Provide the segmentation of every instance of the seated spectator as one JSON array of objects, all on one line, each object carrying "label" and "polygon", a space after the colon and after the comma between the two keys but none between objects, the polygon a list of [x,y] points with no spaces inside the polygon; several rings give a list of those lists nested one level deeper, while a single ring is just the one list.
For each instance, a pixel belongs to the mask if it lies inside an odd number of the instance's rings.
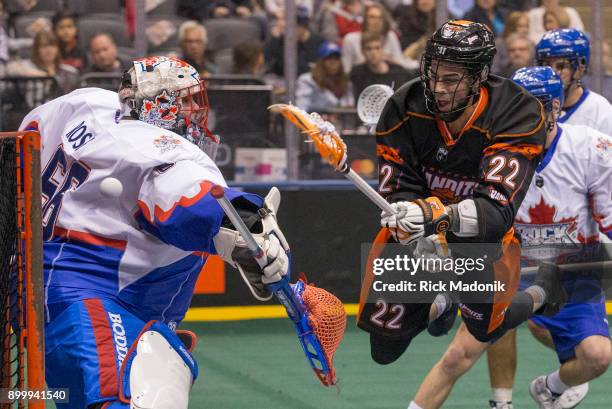
[{"label": "seated spectator", "polygon": [[[542,0],[542,6],[534,8],[528,11],[530,34],[530,38],[533,43],[537,44],[546,32],[544,25],[544,13],[548,10],[552,10],[560,7],[560,0]],[[575,28],[582,31],[584,30],[584,25],[576,9],[569,7],[562,7],[569,18],[569,28]]]},{"label": "seated spectator", "polygon": [[[311,64],[317,59],[317,52],[323,41],[321,38],[310,30],[310,19],[308,9],[299,6],[296,11],[297,17],[296,31],[297,43],[297,51],[298,55],[297,66],[298,75],[308,72]],[[278,20],[281,25],[280,30],[272,35],[265,47],[265,54],[269,72],[284,78],[284,20]]]},{"label": "seated spectator", "polygon": [[517,33],[524,35],[529,35],[529,20],[527,12],[516,11],[511,13],[507,16],[502,37],[507,38],[510,34]]},{"label": "seated spectator", "polygon": [[357,32],[361,30],[362,17],[363,11],[363,4],[361,0],[330,0],[322,6],[317,32],[322,36],[324,40],[331,42],[341,42],[348,33],[353,32]]},{"label": "seated spectator", "polygon": [[187,21],[180,26],[178,35],[180,47],[183,53],[180,58],[190,64],[199,72],[201,76],[207,76],[218,72],[217,67],[204,57],[208,43],[206,28],[201,24],[195,21]]},{"label": "seated spectator", "polygon": [[90,38],[89,45],[89,53],[90,63],[86,71],[88,72],[111,73],[120,73],[127,68],[123,62],[119,58],[116,44],[112,36],[108,33],[102,32],[94,35]]},{"label": "seated spectator", "polygon": [[86,58],[85,52],[81,48],[78,43],[76,20],[76,16],[68,10],[63,10],[54,15],[52,21],[53,31],[59,40],[60,52],[62,63],[72,66],[81,72],[85,68]]},{"label": "seated spectator", "polygon": [[243,75],[262,76],[265,70],[265,60],[262,43],[258,40],[251,40],[237,45],[233,50],[233,61],[234,65],[233,70],[233,74]]},{"label": "seated spectator", "polygon": [[532,8],[537,6],[540,2],[540,0],[497,0],[497,6],[502,10],[502,14],[507,15],[513,12],[520,11],[525,12]]},{"label": "seated spectator", "polygon": [[212,18],[239,17],[251,17],[253,14],[253,6],[250,0],[214,0],[209,2],[209,17]]},{"label": "seated spectator", "polygon": [[504,27],[504,17],[501,12],[501,10],[497,7],[496,0],[476,0],[476,3],[472,9],[465,14],[464,19],[485,24],[494,32],[495,36],[499,36],[503,33]]},{"label": "seated spectator", "polygon": [[401,66],[385,60],[384,45],[384,37],[379,33],[371,32],[367,32],[363,34],[361,42],[363,53],[365,57],[365,63],[354,66],[350,74],[351,83],[352,83],[355,101],[357,101],[360,94],[367,86],[374,84],[384,84],[397,89],[417,73],[411,73]]},{"label": "seated spectator", "polygon": [[61,59],[58,39],[52,32],[43,30],[38,32],[35,36],[31,52],[31,58],[28,60],[18,60],[9,62],[6,68],[6,73],[8,77],[54,77],[63,92],[68,93],[78,87],[79,75],[78,70],[71,66],[61,63]]},{"label": "seated spectator", "polygon": [[474,4],[474,0],[447,0],[447,9],[449,13],[451,18],[460,19],[469,11],[473,8]]},{"label": "seated spectator", "polygon": [[[280,20],[284,18],[285,8],[285,4],[286,0],[263,0],[265,12],[273,19]],[[303,8],[307,10],[309,17],[312,13],[313,9],[313,0],[296,0],[295,3],[297,8]]]},{"label": "seated spectator", "polygon": [[504,30],[501,37],[497,37],[495,41],[497,52],[493,62],[492,69],[492,73],[499,74],[502,70],[505,74],[507,68],[510,64],[508,53],[506,47],[506,39],[512,34],[517,33],[525,36],[529,36],[529,19],[526,12],[516,11],[510,13],[506,19]]},{"label": "seated spectator", "polygon": [[505,38],[505,47],[507,51],[508,61],[505,66],[501,67],[497,73],[498,75],[509,78],[517,69],[534,65],[534,46],[533,44],[526,35],[518,33],[514,33]]},{"label": "seated spectator", "polygon": [[346,73],[344,72],[340,58],[341,50],[337,44],[330,42],[324,42],[319,49],[318,60],[309,72],[302,75],[298,78],[296,90],[296,105],[301,108],[309,112],[315,111],[320,112],[328,111],[334,108],[352,106],[354,105],[353,95],[349,79]]},{"label": "seated spectator", "polygon": [[209,11],[208,7],[211,2],[208,0],[178,0],[177,5],[177,14],[181,17],[192,20],[202,21],[208,17]]},{"label": "seated spectator", "polygon": [[[384,7],[375,3],[366,7],[364,13],[364,21],[360,31],[347,34],[344,39],[342,47],[342,62],[345,72],[350,72],[353,66],[358,64],[362,64],[365,60],[362,50],[361,43],[362,34],[366,32],[370,32],[382,34],[384,39],[384,46],[385,58],[389,61],[398,64],[404,65],[404,60],[400,43],[398,37],[391,29],[392,20],[389,14]],[[414,67],[419,65],[414,61]]]},{"label": "seated spectator", "polygon": [[436,28],[435,7],[435,0],[416,0],[410,5],[402,4],[395,9],[394,15],[401,33],[399,37],[402,49],[404,50],[424,36],[429,38]]},{"label": "seated spectator", "polygon": [[570,28],[570,22],[569,17],[565,9],[561,7],[557,7],[552,9],[546,10],[543,16],[543,24],[546,31],[549,31],[557,29]]}]

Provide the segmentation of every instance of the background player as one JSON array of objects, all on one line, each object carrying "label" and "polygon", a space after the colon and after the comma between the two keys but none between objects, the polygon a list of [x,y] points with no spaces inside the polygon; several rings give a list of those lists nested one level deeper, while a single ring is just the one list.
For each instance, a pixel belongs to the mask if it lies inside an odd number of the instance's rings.
[{"label": "background player", "polygon": [[[136,60],[123,77],[119,94],[94,88],[80,89],[43,105],[26,115],[21,129],[39,129],[43,140],[42,162],[46,329],[46,380],[50,388],[70,388],[70,402],[57,408],[187,408],[189,390],[197,375],[197,365],[174,332],[188,308],[197,276],[209,254],[219,254],[224,260],[238,266],[259,299],[269,298],[263,283],[279,280],[288,271],[287,244],[275,221],[275,208],[257,196],[230,189],[226,193],[254,231],[270,262],[262,271],[253,260],[243,241],[224,216],[223,211],[208,193],[213,184],[227,185],[212,159],[195,145],[206,146],[208,108],[205,87],[194,68],[179,59],[158,57]],[[105,197],[100,194],[100,183],[110,177],[118,179],[123,187],[114,192],[119,197]]]},{"label": "background player", "polygon": [[[553,277],[543,270],[537,285],[514,296],[518,282],[519,267],[518,246],[512,227],[512,221],[537,164],[545,137],[544,116],[538,101],[512,82],[488,74],[495,51],[493,35],[485,25],[466,21],[451,21],[438,28],[428,43],[421,67],[421,79],[406,83],[389,99],[377,127],[377,138],[380,172],[380,191],[398,212],[382,215],[381,226],[389,228],[390,233],[380,233],[378,240],[392,237],[401,244],[408,244],[418,239],[431,240],[433,232],[445,232],[450,246],[454,243],[501,243],[497,247],[500,251],[488,267],[489,273],[508,285],[508,290],[486,303],[461,304],[463,324],[447,352],[424,381],[409,409],[440,407],[456,379],[473,364],[489,342],[524,320],[543,305],[546,297],[551,300],[558,296]],[[370,333],[372,358],[382,364],[393,362],[405,351],[413,337],[429,326],[430,333],[442,334],[435,322],[442,319],[447,330],[456,314],[456,307],[449,300],[437,297],[435,304],[402,304],[398,307],[383,300],[363,306],[359,319],[359,326]],[[466,349],[474,342],[474,337],[480,341],[475,349]],[[404,314],[398,318],[397,311]],[[392,320],[394,325],[385,325]]]},{"label": "background player", "polygon": [[586,88],[582,81],[589,68],[590,54],[590,45],[588,37],[582,32],[575,28],[554,30],[547,33],[536,46],[536,58],[538,65],[546,65],[552,67],[561,78],[563,82],[565,100],[562,112],[558,119],[558,123],[565,124],[586,125],[607,135],[612,135],[612,106],[606,98]]},{"label": "background player", "polygon": [[[517,215],[515,226],[523,238],[522,247],[526,258],[539,261],[543,258],[553,261],[576,259],[598,249],[598,231],[612,238],[612,204],[608,198],[612,188],[612,167],[609,150],[612,145],[612,138],[585,126],[555,124],[555,119],[563,100],[561,79],[548,67],[529,67],[516,72],[512,79],[538,97],[551,113],[546,153],[538,168],[529,190]],[[595,275],[567,272],[564,276],[564,284],[570,296],[569,302],[553,317],[536,317],[531,320],[538,327],[549,329],[561,365],[560,369],[546,376],[540,376],[532,382],[530,391],[540,408],[574,408],[580,401],[560,400],[561,394],[572,385],[580,385],[603,374],[612,359],[612,351],[605,309],[605,296],[600,281]],[[556,225],[554,237],[541,233],[551,231],[552,224]]]},{"label": "background player", "polygon": [[[590,44],[588,38],[583,32],[573,28],[553,30],[547,33],[536,46],[536,57],[538,65],[551,66],[563,81],[564,97],[563,109],[558,119],[558,123],[577,125],[586,125],[607,135],[612,136],[612,105],[602,96],[585,87],[582,80],[589,67],[590,55]],[[516,333],[512,330],[502,339],[491,347],[488,352],[488,356],[490,379],[493,392],[490,403],[492,407],[502,408],[505,403],[512,400],[512,391],[516,369]],[[589,386],[585,384],[570,389],[565,392],[562,401],[566,399],[573,402],[581,400],[586,394]],[[539,331],[540,339],[544,339],[546,345],[552,345],[552,338],[544,332]],[[605,234],[600,234],[600,239],[605,243],[611,243]]]}]

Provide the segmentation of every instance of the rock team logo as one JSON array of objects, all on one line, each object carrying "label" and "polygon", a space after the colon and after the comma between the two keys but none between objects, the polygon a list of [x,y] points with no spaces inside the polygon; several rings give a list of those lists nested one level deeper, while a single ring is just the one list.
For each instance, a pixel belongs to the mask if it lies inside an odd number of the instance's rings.
[{"label": "rock team logo", "polygon": [[578,232],[576,217],[562,218],[555,217],[557,212],[555,206],[548,205],[542,196],[538,204],[528,209],[529,217],[530,221],[524,220],[519,217],[516,218],[514,226],[521,235],[522,241],[523,256],[529,259],[556,259],[561,256],[578,251],[581,247],[580,243],[585,240]]},{"label": "rock team logo", "polygon": [[598,137],[598,142],[595,147],[595,148],[597,152],[602,158],[606,159],[612,150],[612,141],[608,138],[602,137]]}]

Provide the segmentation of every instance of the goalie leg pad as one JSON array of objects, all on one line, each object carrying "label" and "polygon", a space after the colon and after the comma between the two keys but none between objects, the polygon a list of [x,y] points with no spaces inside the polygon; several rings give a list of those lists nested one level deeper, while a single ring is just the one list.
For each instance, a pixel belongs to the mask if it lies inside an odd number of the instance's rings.
[{"label": "goalie leg pad", "polygon": [[129,396],[131,409],[187,409],[190,389],[198,374],[198,365],[175,333],[162,323],[158,322],[149,322],[145,327],[137,340],[130,349],[122,375],[129,372],[129,381],[122,380],[122,400]]}]

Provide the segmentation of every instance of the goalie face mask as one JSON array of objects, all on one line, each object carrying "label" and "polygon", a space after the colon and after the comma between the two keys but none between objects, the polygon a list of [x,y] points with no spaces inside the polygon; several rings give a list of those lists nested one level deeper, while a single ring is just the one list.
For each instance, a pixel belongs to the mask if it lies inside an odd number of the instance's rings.
[{"label": "goalie face mask", "polygon": [[167,57],[148,57],[134,61],[133,66],[123,74],[121,85],[119,91],[120,102],[128,106],[131,117],[155,126],[175,132],[198,146],[214,159],[214,153],[219,142],[218,136],[212,134],[207,127],[209,107],[205,84],[200,78],[198,73],[192,66],[177,58]]}]

